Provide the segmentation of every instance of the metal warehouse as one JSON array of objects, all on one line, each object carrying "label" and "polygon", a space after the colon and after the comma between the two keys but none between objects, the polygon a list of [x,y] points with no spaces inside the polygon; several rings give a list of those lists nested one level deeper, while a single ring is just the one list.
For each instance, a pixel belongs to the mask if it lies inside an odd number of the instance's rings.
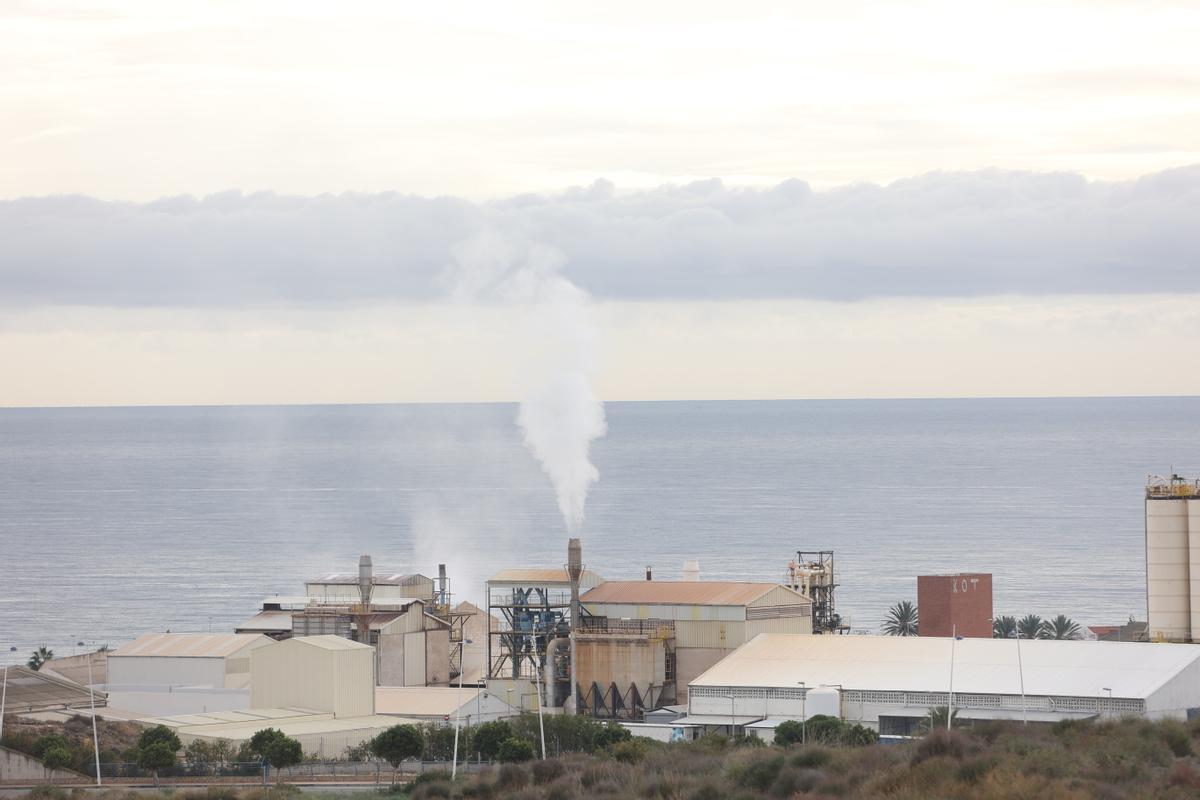
[{"label": "metal warehouse", "polygon": [[1131,715],[1185,719],[1200,711],[1200,648],[1191,645],[1114,642],[854,636],[805,636],[766,634],[755,638],[690,683],[688,721],[749,727],[758,720],[800,719],[812,715],[810,692],[836,693],[840,717],[878,729],[881,734],[908,735],[936,708],[952,704],[959,719],[1003,719],[1041,722]]},{"label": "metal warehouse", "polygon": [[[665,679],[674,685],[674,697],[684,702],[690,682],[745,642],[761,633],[784,633],[807,634],[812,632],[811,599],[788,587],[772,583],[697,581],[608,581],[582,595],[581,602],[594,619],[585,623],[584,630],[603,628],[611,634],[628,625],[624,620],[649,621],[655,629],[665,628],[668,651]],[[664,694],[662,700],[671,700],[671,694]]]},{"label": "metal warehouse", "polygon": [[273,643],[269,637],[255,634],[180,634],[164,633],[143,635],[110,653],[107,660],[107,682],[110,687],[149,687],[153,686],[206,687],[230,689],[245,689],[250,683],[250,654],[255,650]]},{"label": "metal warehouse", "polygon": [[374,650],[371,646],[333,635],[287,639],[256,649],[250,658],[251,684],[250,708],[301,708],[331,713],[340,718],[374,715],[375,663]]}]

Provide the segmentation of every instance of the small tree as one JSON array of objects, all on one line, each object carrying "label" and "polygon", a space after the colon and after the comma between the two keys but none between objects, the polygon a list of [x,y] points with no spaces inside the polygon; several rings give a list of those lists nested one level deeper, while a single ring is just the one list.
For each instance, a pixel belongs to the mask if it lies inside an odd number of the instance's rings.
[{"label": "small tree", "polygon": [[38,671],[46,663],[54,658],[54,652],[43,645],[32,653],[27,662],[27,666],[34,671]]},{"label": "small tree", "polygon": [[299,741],[280,733],[280,735],[270,740],[265,746],[264,759],[277,771],[277,781],[281,782],[284,768],[294,766],[303,762],[304,758],[303,748]]},{"label": "small tree", "polygon": [[[445,761],[451,759],[454,752],[455,728],[451,726],[428,724],[422,730],[424,742],[423,756],[426,760],[435,761]],[[466,753],[465,740],[460,739],[461,753]]]},{"label": "small tree", "polygon": [[509,723],[503,720],[498,720],[481,724],[476,728],[472,739],[474,750],[483,757],[492,760],[497,757],[501,743],[514,736],[513,731]]},{"label": "small tree", "polygon": [[181,749],[182,745],[177,735],[169,728],[163,725],[157,725],[145,730],[140,734],[137,744],[138,750],[144,750],[155,744],[161,743],[168,746],[172,755]]},{"label": "small tree", "polygon": [[784,747],[803,742],[805,736],[805,730],[804,725],[801,721],[793,720],[786,720],[777,726],[775,732],[774,743]]},{"label": "small tree", "polygon": [[1015,637],[1017,634],[1017,619],[1013,616],[1001,616],[993,619],[993,638],[999,638],[1006,639]]},{"label": "small tree", "polygon": [[[929,715],[923,719],[919,727],[922,732],[927,734],[932,730],[946,729],[947,725],[947,715],[948,709],[945,705],[929,709]],[[950,727],[957,727],[957,716],[958,712],[956,708],[950,715]]]},{"label": "small tree", "polygon": [[918,636],[918,608],[910,601],[902,601],[890,608],[883,626],[883,632],[890,636]]},{"label": "small tree", "polygon": [[837,717],[819,714],[811,716],[807,721],[807,738],[809,742],[834,744],[841,740],[845,727],[845,723]]},{"label": "small tree", "polygon": [[373,756],[389,763],[393,768],[393,784],[396,771],[406,759],[420,757],[424,750],[424,741],[420,729],[412,725],[396,725],[381,732],[370,742],[370,751]]},{"label": "small tree", "polygon": [[159,771],[173,767],[176,763],[176,751],[172,749],[169,744],[163,741],[157,741],[144,748],[139,747],[138,756],[138,766],[152,773],[156,788],[159,784]]},{"label": "small tree", "polygon": [[72,756],[70,750],[63,746],[56,744],[45,751],[42,758],[43,766],[47,771],[58,770],[66,768],[72,764]]},{"label": "small tree", "polygon": [[501,743],[498,753],[498,759],[503,763],[516,763],[532,760],[535,756],[535,751],[533,745],[525,739],[510,738]]},{"label": "small tree", "polygon": [[1018,621],[1017,627],[1019,638],[1032,639],[1040,638],[1043,620],[1039,615],[1033,614],[1027,614]]}]

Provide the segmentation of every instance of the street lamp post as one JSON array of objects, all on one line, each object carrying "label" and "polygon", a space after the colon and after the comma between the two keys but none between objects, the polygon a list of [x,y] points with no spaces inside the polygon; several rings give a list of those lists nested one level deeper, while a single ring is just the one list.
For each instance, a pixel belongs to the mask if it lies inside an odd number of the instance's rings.
[{"label": "street lamp post", "polygon": [[94,653],[88,653],[89,688],[89,692],[91,711],[91,720],[93,732],[95,764],[96,770],[96,786],[102,786],[100,770],[100,764],[98,742],[98,734],[95,705],[94,692],[94,682],[92,666],[92,662]]},{"label": "street lamp post", "polygon": [[1023,677],[1023,664],[1021,655],[1020,638],[1018,630],[1014,629],[1010,636],[1016,640],[1017,655],[1018,661],[1021,698],[1022,712],[1022,721],[1023,725],[1027,725],[1027,707]]},{"label": "street lamp post", "polygon": [[[1107,698],[1110,702],[1112,698],[1112,689],[1109,687],[1101,687],[1102,691],[1106,691],[1108,694]],[[1110,709],[1107,709],[1111,712],[1111,701],[1110,703]]]},{"label": "street lamp post", "polygon": [[459,733],[461,718],[461,713],[462,701],[461,697],[463,685],[463,680],[465,672],[465,663],[466,645],[472,644],[474,640],[468,639],[463,639],[463,656],[460,660],[460,672],[459,676],[457,706],[455,717],[455,729],[453,753],[452,776],[452,781],[456,779]]},{"label": "street lamp post", "polygon": [[806,724],[807,720],[806,709],[806,697],[807,693],[806,682],[800,680],[799,684],[802,691],[801,695],[802,709],[802,745],[806,745]]}]

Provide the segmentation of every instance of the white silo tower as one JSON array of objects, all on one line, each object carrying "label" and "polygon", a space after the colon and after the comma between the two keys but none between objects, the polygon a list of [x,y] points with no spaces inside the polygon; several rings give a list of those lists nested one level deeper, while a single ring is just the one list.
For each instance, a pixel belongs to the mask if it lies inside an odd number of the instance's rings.
[{"label": "white silo tower", "polygon": [[1151,476],[1146,489],[1146,556],[1148,633],[1151,640],[1200,641],[1200,482],[1185,480],[1173,474],[1170,480]]}]

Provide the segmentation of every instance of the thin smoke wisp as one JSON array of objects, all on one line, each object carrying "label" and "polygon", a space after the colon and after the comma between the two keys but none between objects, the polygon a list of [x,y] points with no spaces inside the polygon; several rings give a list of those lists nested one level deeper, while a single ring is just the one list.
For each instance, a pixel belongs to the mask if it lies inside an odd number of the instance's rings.
[{"label": "thin smoke wisp", "polygon": [[470,302],[505,303],[520,308],[528,322],[529,347],[518,355],[515,372],[523,395],[517,419],[526,445],[537,458],[556,491],[558,506],[569,532],[575,533],[582,527],[589,488],[600,476],[589,455],[592,442],[607,432],[604,408],[592,387],[598,352],[598,331],[591,314],[589,294],[561,274],[565,259],[558,250],[538,244],[520,244],[490,232],[465,241],[454,248],[451,281],[456,298]]}]

